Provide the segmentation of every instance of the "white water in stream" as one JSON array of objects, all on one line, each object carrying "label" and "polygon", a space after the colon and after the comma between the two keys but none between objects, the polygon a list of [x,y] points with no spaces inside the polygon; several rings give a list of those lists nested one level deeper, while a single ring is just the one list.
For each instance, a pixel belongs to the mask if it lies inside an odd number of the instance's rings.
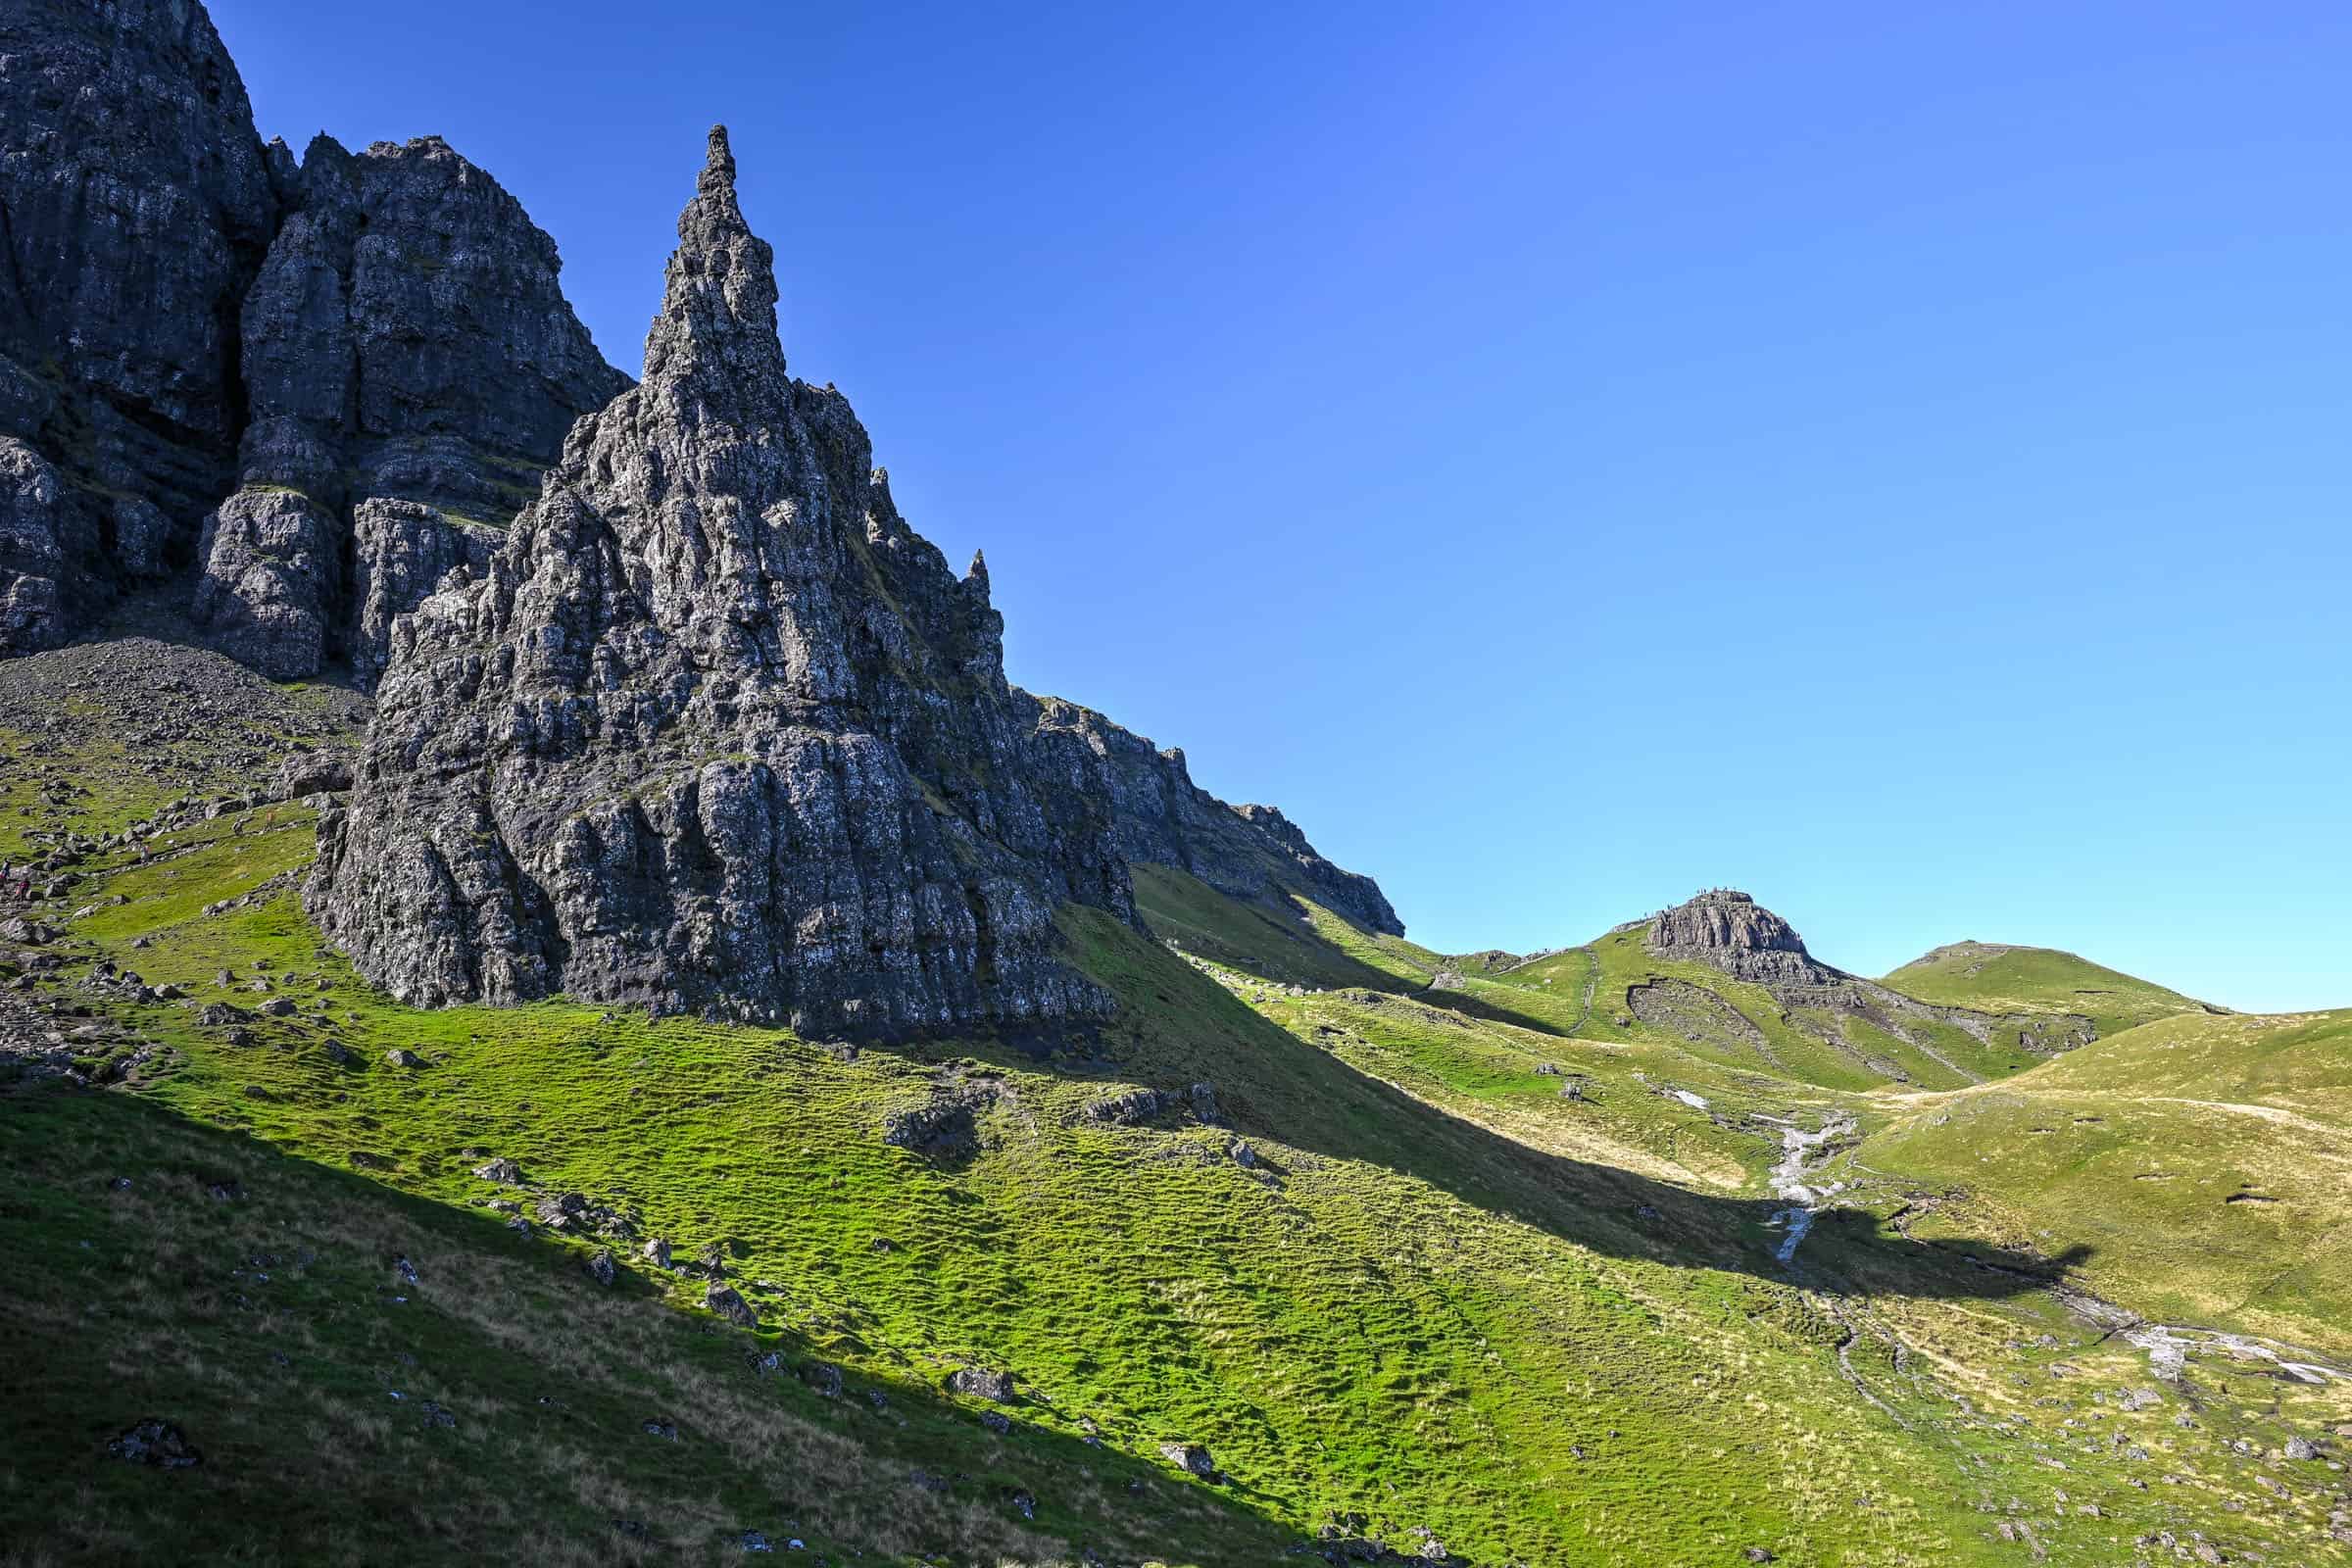
[{"label": "white water in stream", "polygon": [[2300,1382],[2323,1385],[2332,1380],[2352,1380],[2352,1374],[2317,1361],[2289,1358],[2303,1353],[2293,1348],[2258,1337],[2203,1328],[2143,1324],[2125,1333],[2124,1339],[2147,1352],[2155,1375],[2166,1382],[2179,1380],[2190,1355],[2200,1351],[2217,1352],[2238,1361],[2268,1362]]},{"label": "white water in stream", "polygon": [[1852,1133],[1856,1126],[1851,1118],[1840,1113],[1830,1116],[1819,1131],[1809,1132],[1780,1118],[1758,1117],[1781,1126],[1784,1155],[1768,1174],[1768,1189],[1772,1196],[1791,1204],[1773,1217],[1788,1228],[1774,1256],[1783,1265],[1789,1264],[1824,1202],[1842,1189],[1842,1183],[1817,1181],[1817,1167],[1808,1159],[1834,1139]]}]

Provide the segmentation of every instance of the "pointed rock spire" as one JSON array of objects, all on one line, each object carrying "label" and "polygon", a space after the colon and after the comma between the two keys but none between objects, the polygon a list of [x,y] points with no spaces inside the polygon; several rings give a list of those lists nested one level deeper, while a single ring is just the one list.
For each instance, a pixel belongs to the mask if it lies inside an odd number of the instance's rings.
[{"label": "pointed rock spire", "polygon": [[707,161],[697,179],[697,191],[678,219],[679,247],[668,263],[663,303],[647,336],[644,380],[650,388],[695,380],[700,397],[723,410],[739,401],[776,392],[784,378],[785,361],[775,318],[777,298],[771,247],[752,233],[740,210],[735,187],[736,165],[723,124],[710,130]]}]

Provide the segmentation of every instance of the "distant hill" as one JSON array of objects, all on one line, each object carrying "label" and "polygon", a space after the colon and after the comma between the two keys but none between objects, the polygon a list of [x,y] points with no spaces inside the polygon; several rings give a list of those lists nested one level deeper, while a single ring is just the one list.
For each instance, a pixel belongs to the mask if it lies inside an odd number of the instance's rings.
[{"label": "distant hill", "polygon": [[[2004,1081],[1953,1093],[1913,1096],[1856,1151],[1856,1158],[1905,1197],[1895,1227],[1917,1240],[1959,1237],[2031,1248],[2046,1255],[2078,1254],[2074,1282],[2161,1324],[2218,1324],[2340,1355],[2352,1349],[2352,1277],[2343,1241],[2352,1214],[2343,1178],[2352,1151],[2352,1010],[2261,1016],[2194,1011],[2159,1020],[2078,1049]],[[2275,1365],[2255,1385],[2280,1387]]]},{"label": "distant hill", "polygon": [[1939,947],[1882,977],[1882,984],[1920,1001],[1990,1011],[2070,1012],[2090,1016],[2102,1038],[2161,1018],[2193,1012],[2217,1013],[2225,1010],[2151,982],[2096,964],[2072,953],[2044,948],[1966,941]]}]

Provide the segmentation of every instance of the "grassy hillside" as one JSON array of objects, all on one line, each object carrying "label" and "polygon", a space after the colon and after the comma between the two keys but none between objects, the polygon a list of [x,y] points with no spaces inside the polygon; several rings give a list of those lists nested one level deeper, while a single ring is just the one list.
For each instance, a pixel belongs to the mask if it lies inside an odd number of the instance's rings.
[{"label": "grassy hillside", "polygon": [[1922,1001],[1992,1011],[2075,1012],[2090,1016],[2102,1037],[2165,1017],[2209,1010],[2206,1004],[2163,987],[2090,962],[2073,954],[2049,949],[1964,942],[1936,949],[1883,977],[1883,984]]},{"label": "grassy hillside", "polygon": [[[1313,909],[1243,906],[1170,870],[1138,874],[1151,936],[1083,909],[1064,913],[1069,956],[1121,999],[1112,1025],[1052,1042],[964,1039],[878,1049],[567,1004],[413,1011],[372,993],[318,939],[295,891],[312,843],[306,804],[173,807],[274,770],[259,740],[189,733],[85,798],[50,777],[113,747],[155,670],[116,687],[58,655],[0,665],[0,821],[70,885],[28,911],[57,935],[24,948],[0,1011],[15,1068],[0,1068],[0,1227],[9,1259],[0,1561],[739,1560],[748,1530],[829,1562],[1268,1564],[1376,1537],[1399,1554],[1487,1565],[1742,1563],[1750,1546],[1801,1565],[2135,1561],[2160,1532],[2279,1564],[2330,1562],[2342,1473],[2282,1451],[2352,1417],[2343,1385],[2207,1375],[2153,1395],[2148,1356],[2069,1302],[2061,1239],[2021,1209],[1963,1221],[1984,1172],[1927,1137],[2071,1060],[1984,1088],[1894,1092],[1843,1051],[1738,988],[1716,992],[1755,1032],[1620,1021],[1627,987],[1672,977],[1615,938],[1504,971],[1462,964]],[[1845,1115],[1858,1131],[1827,1148],[1826,1175],[1856,1185],[1783,1266],[1788,1204],[1766,1191],[1785,1129]],[[2220,1298],[2238,1287],[2241,1253],[2208,1269],[2184,1247],[2115,1282]],[[148,1419],[173,1422],[204,1462],[171,1471],[113,1458],[107,1445]],[[10,693],[64,672],[91,688],[70,722]],[[759,1320],[747,1330],[706,1308],[711,1265]],[[1013,1374],[1010,1405],[949,1388],[967,1369]],[[2285,1233],[2250,1232],[2243,1258],[2300,1256]],[[180,649],[156,658],[233,687],[238,675]],[[1189,1476],[1162,1451],[1200,1444],[1219,1475]],[[2278,1065],[2314,1106],[2334,1091],[2315,1070]],[[2322,1279],[2296,1289],[2303,1318],[2334,1299]],[[494,1158],[517,1163],[520,1186],[476,1176]],[[621,1267],[609,1287],[586,1270],[603,1248]]]},{"label": "grassy hillside", "polygon": [[1895,1180],[1930,1183],[1948,1193],[1913,1228],[1913,1234],[1964,1233],[2082,1253],[2075,1272],[2085,1286],[2163,1321],[2223,1325],[2316,1348],[2330,1358],[2352,1357],[2352,1011],[2272,1017],[2189,1014],[2145,1025],[2066,1054],[1999,1086],[1907,1100],[1855,1157]]}]

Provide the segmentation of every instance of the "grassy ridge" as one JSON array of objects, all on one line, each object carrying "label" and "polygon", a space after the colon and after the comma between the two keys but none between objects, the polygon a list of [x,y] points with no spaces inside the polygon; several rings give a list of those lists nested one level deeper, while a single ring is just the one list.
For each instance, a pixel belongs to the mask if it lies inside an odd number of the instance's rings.
[{"label": "grassy ridge", "polygon": [[2205,1004],[2174,991],[2057,950],[1965,942],[1940,948],[1884,976],[1882,983],[1922,1001],[1997,1012],[2073,1012],[2089,1016],[2102,1037],[2165,1017],[2208,1010]]}]

